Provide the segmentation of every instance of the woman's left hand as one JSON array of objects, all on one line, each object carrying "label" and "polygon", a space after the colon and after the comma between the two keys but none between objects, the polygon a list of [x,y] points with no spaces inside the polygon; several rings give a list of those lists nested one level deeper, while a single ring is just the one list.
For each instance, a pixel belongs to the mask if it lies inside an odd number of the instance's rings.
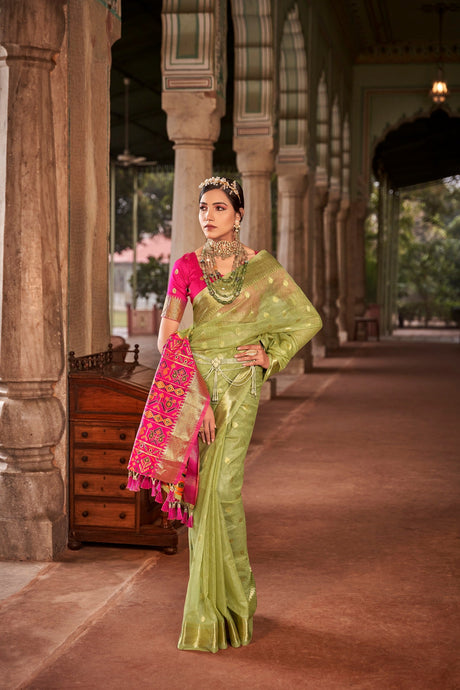
[{"label": "woman's left hand", "polygon": [[234,357],[245,366],[260,366],[267,370],[270,364],[270,360],[261,343],[240,346],[237,348],[238,352]]}]

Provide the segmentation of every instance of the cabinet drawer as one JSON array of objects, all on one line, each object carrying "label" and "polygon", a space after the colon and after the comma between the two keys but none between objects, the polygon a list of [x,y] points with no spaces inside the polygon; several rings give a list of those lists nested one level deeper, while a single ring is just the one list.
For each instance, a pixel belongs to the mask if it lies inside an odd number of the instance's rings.
[{"label": "cabinet drawer", "polygon": [[122,498],[127,498],[135,501],[135,497],[134,493],[126,489],[127,479],[127,475],[116,475],[110,474],[104,475],[100,474],[80,473],[75,473],[74,478],[74,493],[80,495]]},{"label": "cabinet drawer", "polygon": [[118,450],[114,449],[92,448],[74,448],[73,453],[73,461],[75,469],[95,469],[103,472],[108,471],[121,472],[126,470],[130,456],[130,449],[122,449]]},{"label": "cabinet drawer", "polygon": [[113,501],[98,501],[76,497],[74,507],[75,526],[82,526],[107,527],[119,529],[131,529],[135,528],[135,503],[130,504]]},{"label": "cabinet drawer", "polygon": [[75,424],[74,431],[74,440],[76,444],[82,444],[87,443],[92,444],[96,443],[113,444],[120,446],[132,447],[134,443],[137,428],[124,426],[117,427],[79,424]]}]

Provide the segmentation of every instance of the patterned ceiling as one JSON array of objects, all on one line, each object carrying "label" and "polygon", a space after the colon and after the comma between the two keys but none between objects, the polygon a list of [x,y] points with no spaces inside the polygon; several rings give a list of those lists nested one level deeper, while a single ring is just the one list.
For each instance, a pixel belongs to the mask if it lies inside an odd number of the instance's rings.
[{"label": "patterned ceiling", "polygon": [[355,58],[357,62],[387,62],[403,60],[409,62],[432,61],[437,58],[439,42],[439,10],[442,10],[442,40],[444,61],[458,61],[460,57],[460,2],[439,2],[432,0],[344,0],[343,5],[352,20],[354,36],[358,50]]},{"label": "patterned ceiling", "polygon": [[[130,77],[130,111],[129,148],[132,153],[144,156],[161,164],[173,165],[174,153],[166,132],[166,116],[161,107],[161,84],[160,61],[161,37],[161,0],[122,0],[122,37],[112,48],[113,63],[111,81],[111,153],[114,158],[124,149],[124,90],[123,77]],[[438,53],[438,6],[443,7],[443,61],[460,61],[460,0],[452,2],[435,2],[431,0],[331,0],[333,9],[348,41],[350,53],[355,63],[436,62]],[[232,88],[227,88],[227,112],[222,121],[222,129],[215,161],[216,167],[235,166],[235,158],[232,149]],[[228,51],[228,80],[230,86],[233,79],[233,52]],[[233,45],[231,19],[228,23],[230,34],[228,44]],[[299,5],[307,0],[298,0]]]}]

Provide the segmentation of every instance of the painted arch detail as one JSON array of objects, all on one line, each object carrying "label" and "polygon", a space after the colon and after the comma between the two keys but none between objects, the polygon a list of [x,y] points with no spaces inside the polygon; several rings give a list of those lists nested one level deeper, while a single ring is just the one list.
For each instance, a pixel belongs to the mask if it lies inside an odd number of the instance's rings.
[{"label": "painted arch detail", "polygon": [[214,91],[222,97],[225,92],[226,66],[226,52],[224,40],[226,33],[226,0],[163,0],[162,18],[163,28],[162,69],[164,91]]},{"label": "painted arch detail", "polygon": [[342,180],[341,179],[341,172],[342,140],[341,122],[339,106],[337,97],[336,97],[332,106],[331,121],[330,159],[330,166],[331,182],[336,188],[340,189]]},{"label": "painted arch detail", "polygon": [[308,112],[307,73],[307,65],[304,39],[300,22],[297,3],[288,14],[284,25],[281,43],[280,68],[280,114],[279,127],[280,141],[279,162],[306,162]]},{"label": "painted arch detail", "polygon": [[273,32],[270,0],[231,0],[235,39],[234,128],[234,136],[261,135],[273,135]]},{"label": "painted arch detail", "polygon": [[350,154],[350,128],[348,115],[346,115],[343,123],[342,142],[342,185],[341,183],[342,191],[342,199],[348,200],[350,196],[350,167],[351,163]]},{"label": "painted arch detail", "polygon": [[329,103],[327,85],[325,75],[323,71],[318,84],[317,99],[316,126],[316,142],[317,164],[317,178],[327,179],[329,175]]}]

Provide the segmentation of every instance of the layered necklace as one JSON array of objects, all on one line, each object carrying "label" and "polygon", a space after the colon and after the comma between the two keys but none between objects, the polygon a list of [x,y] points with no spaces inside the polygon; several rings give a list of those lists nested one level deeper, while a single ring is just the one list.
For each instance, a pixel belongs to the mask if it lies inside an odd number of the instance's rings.
[{"label": "layered necklace", "polygon": [[[248,256],[246,250],[238,238],[232,241],[224,240],[214,240],[208,239],[202,249],[201,255],[199,260],[207,287],[212,297],[218,302],[222,304],[228,304],[234,301],[241,291],[248,263]],[[217,270],[216,261],[217,256],[223,259],[234,256],[232,268],[230,273],[224,276]]]}]

